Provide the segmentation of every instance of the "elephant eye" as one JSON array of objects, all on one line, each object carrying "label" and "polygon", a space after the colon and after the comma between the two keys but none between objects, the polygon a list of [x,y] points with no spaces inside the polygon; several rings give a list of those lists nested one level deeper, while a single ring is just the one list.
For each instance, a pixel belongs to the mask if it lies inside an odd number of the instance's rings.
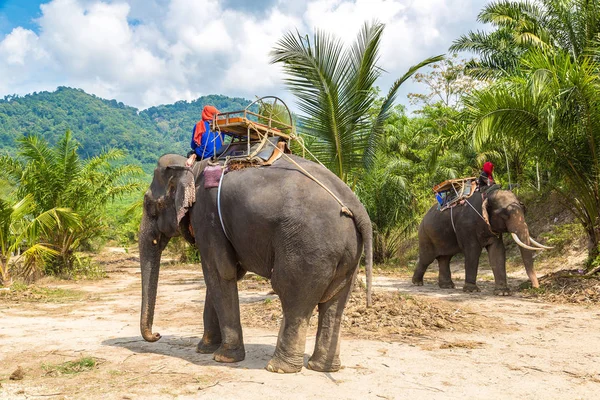
[{"label": "elephant eye", "polygon": [[526,213],[527,212],[527,208],[524,203],[520,202],[519,203],[519,204],[521,207],[524,213]]}]

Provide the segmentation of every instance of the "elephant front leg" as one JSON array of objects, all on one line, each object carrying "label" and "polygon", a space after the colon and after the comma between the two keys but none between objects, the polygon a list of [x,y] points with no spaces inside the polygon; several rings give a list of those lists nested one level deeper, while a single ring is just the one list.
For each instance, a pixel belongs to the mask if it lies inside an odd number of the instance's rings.
[{"label": "elephant front leg", "polygon": [[465,258],[465,283],[463,289],[464,292],[479,292],[480,290],[476,283],[477,276],[478,270],[479,259],[483,248],[473,245],[472,246],[464,250]]},{"label": "elephant front leg", "polygon": [[420,243],[419,246],[419,255],[416,268],[413,274],[412,281],[413,284],[419,286],[423,286],[423,281],[424,275],[427,270],[428,266],[432,263],[435,258],[433,249],[431,246]]},{"label": "elephant front leg", "polygon": [[206,293],[203,317],[204,328],[203,336],[197,347],[197,352],[204,354],[212,354],[222,345],[222,338],[219,324],[219,320],[211,297],[207,287]]},{"label": "elephant front leg", "polygon": [[502,237],[499,237],[491,244],[487,247],[489,262],[492,269],[495,281],[495,285],[494,294],[499,295],[509,295],[510,291],[507,284],[506,263],[505,248],[503,242]]},{"label": "elephant front leg", "polygon": [[[210,294],[207,299],[208,307],[205,303],[205,309],[209,308],[211,301],[216,313],[220,331],[221,343],[214,353],[213,357],[215,361],[228,363],[241,361],[245,359],[245,351],[240,320],[239,300],[237,288],[237,282],[234,274],[233,279],[225,279],[220,276],[218,271],[213,269],[208,266],[208,262],[203,262],[202,265],[205,281]],[[214,330],[215,318],[210,316],[209,323],[212,336],[206,340],[215,345],[218,337]]]}]

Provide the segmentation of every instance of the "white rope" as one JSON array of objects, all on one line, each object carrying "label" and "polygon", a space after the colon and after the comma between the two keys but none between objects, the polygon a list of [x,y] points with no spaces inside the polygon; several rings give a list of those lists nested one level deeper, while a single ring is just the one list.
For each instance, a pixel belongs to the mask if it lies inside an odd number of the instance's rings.
[{"label": "white rope", "polygon": [[[490,223],[480,214],[470,202],[469,202],[467,198],[465,201],[477,214],[485,223],[488,227],[488,228],[493,235],[497,236],[498,234],[492,230]],[[451,221],[454,232],[456,233],[455,225],[453,219],[453,207],[450,208],[451,212]]]},{"label": "white rope", "polygon": [[487,223],[485,219],[474,207],[467,199],[466,202],[478,215],[479,215],[482,220]]},{"label": "white rope", "polygon": [[223,169],[221,175],[219,182],[217,196],[217,202],[218,214],[223,231],[227,239],[231,242],[231,240],[225,228],[222,216],[221,209],[221,205],[220,200],[222,184],[224,175],[225,175],[225,171]]}]

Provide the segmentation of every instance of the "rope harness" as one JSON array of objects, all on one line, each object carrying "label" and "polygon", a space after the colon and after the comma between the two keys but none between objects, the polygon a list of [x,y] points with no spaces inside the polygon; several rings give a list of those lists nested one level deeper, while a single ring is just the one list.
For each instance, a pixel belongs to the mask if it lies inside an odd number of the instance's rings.
[{"label": "rope harness", "polygon": [[[500,235],[492,230],[491,225],[488,220],[486,220],[483,216],[468,200],[464,200],[476,213],[485,223],[489,230],[494,236]],[[453,210],[455,206],[450,207],[451,221],[454,233],[456,234],[456,230],[454,221],[453,216]],[[481,195],[483,200],[483,192]],[[482,209],[483,207],[483,202],[482,204]]]}]

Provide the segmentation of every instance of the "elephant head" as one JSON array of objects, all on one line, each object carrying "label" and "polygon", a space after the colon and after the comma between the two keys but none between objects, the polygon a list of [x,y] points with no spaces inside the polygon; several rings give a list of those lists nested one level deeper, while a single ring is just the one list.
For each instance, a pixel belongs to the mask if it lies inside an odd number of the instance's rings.
[{"label": "elephant head", "polygon": [[520,246],[520,250],[527,274],[533,287],[539,287],[538,281],[533,264],[533,251],[552,248],[539,244],[530,238],[529,230],[525,218],[525,210],[524,206],[510,190],[498,190],[489,195],[486,209],[489,216],[490,226],[494,232],[509,232],[516,243]]},{"label": "elephant head", "polygon": [[185,167],[186,158],[175,155],[165,155],[159,159],[152,182],[144,197],[143,215],[140,227],[139,240],[140,261],[142,278],[142,301],[140,326],[142,335],[145,340],[152,342],[160,339],[160,333],[152,333],[152,326],[156,299],[160,260],[162,252],[171,238],[177,236],[182,235],[189,241],[193,243],[194,239],[188,229],[188,210],[195,201],[195,180],[193,172],[190,168]]}]

